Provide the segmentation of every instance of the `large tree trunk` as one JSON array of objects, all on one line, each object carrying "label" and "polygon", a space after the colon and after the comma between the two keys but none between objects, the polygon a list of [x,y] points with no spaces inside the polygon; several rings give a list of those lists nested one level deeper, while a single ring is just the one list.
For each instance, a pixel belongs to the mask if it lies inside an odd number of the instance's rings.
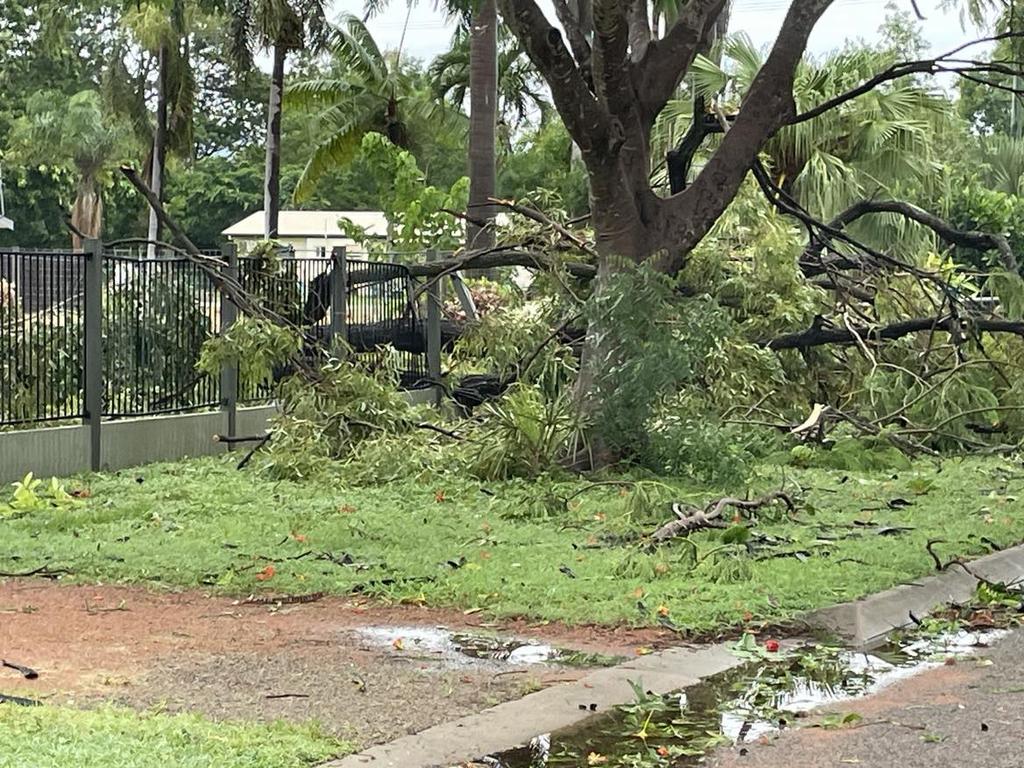
[{"label": "large tree trunk", "polygon": [[284,66],[287,49],[279,44],[273,47],[273,66],[268,103],[264,189],[264,236],[268,239],[277,238],[280,207],[280,182],[282,100],[284,84]]},{"label": "large tree trunk", "polygon": [[[169,45],[165,42],[160,46],[158,62],[156,121],[153,138],[150,186],[159,201],[163,201],[162,193],[167,149],[168,113],[168,84],[170,56]],[[147,239],[151,241],[147,248],[147,258],[154,259],[156,255],[156,247],[152,242],[160,239],[160,223],[156,210],[150,206]]]},{"label": "large tree trunk", "polygon": [[[494,206],[487,202],[496,195],[496,140],[498,75],[497,66],[497,19],[496,0],[482,0],[474,13],[471,30],[470,49],[469,206],[470,223],[467,228],[467,249],[491,248],[494,244],[494,233],[491,224],[496,212]],[[476,221],[482,222],[485,226],[477,226]]]}]

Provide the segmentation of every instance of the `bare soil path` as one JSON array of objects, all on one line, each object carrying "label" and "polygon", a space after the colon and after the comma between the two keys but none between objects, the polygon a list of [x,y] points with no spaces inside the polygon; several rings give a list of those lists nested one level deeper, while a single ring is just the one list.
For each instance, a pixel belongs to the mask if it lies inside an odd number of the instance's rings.
[{"label": "bare soil path", "polygon": [[[481,661],[445,654],[416,640],[419,634],[441,627],[457,632],[494,632],[585,652],[630,656],[640,647],[658,647],[672,638],[664,631],[529,624],[523,621],[490,623],[478,616],[417,606],[386,606],[368,601],[334,598],[293,605],[251,604],[198,592],[158,592],[137,588],[60,584],[35,580],[0,581],[0,658],[38,670],[39,679],[25,680],[12,669],[0,669],[0,692],[85,706],[104,700],[139,708],[159,706],[172,711],[193,710],[218,718],[269,720],[318,720],[333,732],[362,746],[384,741],[515,698],[532,689],[579,676],[582,671],[553,665]],[[367,637],[366,628],[376,628],[382,637]]]}]

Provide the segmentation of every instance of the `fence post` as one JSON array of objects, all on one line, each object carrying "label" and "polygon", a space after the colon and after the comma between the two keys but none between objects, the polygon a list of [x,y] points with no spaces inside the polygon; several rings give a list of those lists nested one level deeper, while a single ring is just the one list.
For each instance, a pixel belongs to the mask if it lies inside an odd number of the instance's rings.
[{"label": "fence post", "polygon": [[[441,367],[441,278],[428,278],[429,286],[427,293],[427,337],[426,341],[428,369],[429,377],[433,383],[434,389],[434,406],[440,406],[442,396],[441,379],[442,374]],[[431,250],[426,253],[427,263],[437,261],[438,255],[436,251]]]},{"label": "fence post", "polygon": [[84,353],[85,357],[83,390],[84,404],[84,422],[89,428],[89,458],[91,471],[99,471],[102,465],[101,446],[101,431],[103,400],[104,370],[102,334],[102,299],[104,279],[102,242],[98,239],[88,237],[84,242],[85,273],[84,286]]},{"label": "fence post", "polygon": [[332,343],[336,349],[342,349],[336,344],[339,338],[346,346],[348,342],[347,324],[348,266],[346,247],[342,246],[334,246],[331,252],[332,266],[330,287],[331,299],[331,317],[329,335]]},{"label": "fence post", "polygon": [[[227,417],[227,434],[232,437],[236,435],[238,388],[238,365],[224,364],[221,371],[220,378],[221,406]],[[239,275],[236,244],[229,242],[222,248],[222,255],[225,262],[222,272],[226,279],[238,282]],[[237,305],[221,292],[220,297],[220,327],[222,334],[236,321],[238,314]]]}]

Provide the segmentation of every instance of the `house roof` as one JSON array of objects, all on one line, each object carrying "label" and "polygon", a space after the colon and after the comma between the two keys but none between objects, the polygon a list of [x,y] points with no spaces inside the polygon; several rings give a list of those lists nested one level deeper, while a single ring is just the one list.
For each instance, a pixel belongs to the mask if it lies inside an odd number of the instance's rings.
[{"label": "house roof", "polygon": [[[384,237],[387,233],[387,219],[381,211],[281,211],[279,214],[278,237],[339,237],[342,233],[338,225],[338,219],[346,218],[364,229],[369,236]],[[262,237],[264,230],[264,214],[262,210],[253,213],[224,230],[221,234],[231,237]]]}]

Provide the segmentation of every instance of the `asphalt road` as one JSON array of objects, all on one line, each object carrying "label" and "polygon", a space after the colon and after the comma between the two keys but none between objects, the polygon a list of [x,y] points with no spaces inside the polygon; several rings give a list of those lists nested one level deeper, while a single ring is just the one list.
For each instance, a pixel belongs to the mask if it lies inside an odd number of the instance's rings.
[{"label": "asphalt road", "polygon": [[707,763],[716,768],[826,768],[856,765],[865,768],[1024,768],[1024,630],[1018,630],[971,659],[929,670],[858,701],[847,702],[825,711],[860,714],[863,719],[854,726],[841,728],[808,727],[817,721],[813,717],[805,721],[803,727],[789,730],[772,739],[722,751]]}]

